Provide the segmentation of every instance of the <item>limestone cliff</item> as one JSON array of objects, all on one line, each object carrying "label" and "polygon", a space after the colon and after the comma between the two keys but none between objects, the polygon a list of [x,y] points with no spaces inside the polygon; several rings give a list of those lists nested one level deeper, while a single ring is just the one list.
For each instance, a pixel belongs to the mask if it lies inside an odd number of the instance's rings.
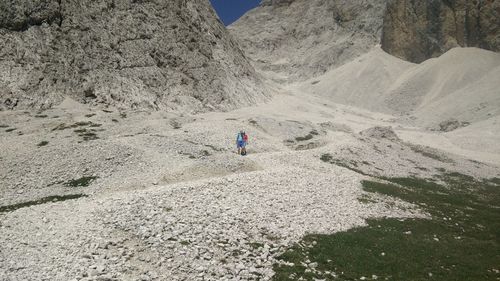
[{"label": "limestone cliff", "polygon": [[388,4],[384,19],[382,43],[382,48],[390,54],[409,61],[418,63],[430,58],[439,56],[454,47],[477,47],[494,51],[500,51],[500,0],[481,0],[477,1],[461,0],[428,0],[424,1],[402,0],[392,0]]},{"label": "limestone cliff", "polygon": [[237,38],[248,56],[254,61],[254,65],[268,77],[281,82],[292,82],[301,81],[319,75],[332,68],[339,66],[364,53],[380,43],[381,33],[386,0],[264,0],[259,7],[249,12],[234,24],[229,27],[230,32]]},{"label": "limestone cliff", "polygon": [[0,108],[46,108],[56,105],[68,96],[82,103],[113,105],[122,107],[160,110],[181,109],[192,111],[211,109],[227,109],[255,103],[266,96],[262,83],[231,36],[216,16],[208,0],[0,0]]}]

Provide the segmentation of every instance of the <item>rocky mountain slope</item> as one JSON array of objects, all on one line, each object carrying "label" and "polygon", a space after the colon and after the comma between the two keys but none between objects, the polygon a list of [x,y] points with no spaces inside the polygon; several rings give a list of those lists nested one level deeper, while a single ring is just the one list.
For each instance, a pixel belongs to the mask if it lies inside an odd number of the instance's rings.
[{"label": "rocky mountain slope", "polygon": [[101,0],[97,1],[55,0],[0,1],[0,108],[47,108],[60,103],[67,95],[81,103],[113,105],[126,108],[157,109],[184,109],[191,111],[217,108],[222,110],[255,103],[265,96],[265,88],[235,42],[217,18],[208,0],[186,1],[181,0],[165,1]]},{"label": "rocky mountain slope", "polygon": [[297,81],[320,75],[333,67],[338,66],[368,51],[375,45],[380,43],[380,39],[386,0],[377,0],[373,1],[363,0],[350,1],[340,0],[268,0],[262,2],[260,6],[244,15],[241,19],[229,27],[230,32],[239,40],[247,55],[255,62],[255,66],[269,77],[279,81]]},{"label": "rocky mountain slope", "polygon": [[500,54],[476,48],[456,48],[449,51],[439,58],[428,60],[420,64],[413,64],[394,57],[386,53],[379,48],[375,49],[353,61],[299,85],[300,91],[320,96],[325,99],[364,108],[378,112],[383,112],[406,118],[413,123],[419,126],[439,129],[439,124],[456,118],[462,125],[486,120],[492,117],[500,115],[500,101],[498,93],[500,72]]},{"label": "rocky mountain slope", "polygon": [[496,0],[491,1],[443,0],[415,1],[405,0],[389,1],[384,19],[382,46],[385,51],[400,58],[418,63],[430,58],[439,56],[454,47],[477,47],[500,52],[500,1]]}]

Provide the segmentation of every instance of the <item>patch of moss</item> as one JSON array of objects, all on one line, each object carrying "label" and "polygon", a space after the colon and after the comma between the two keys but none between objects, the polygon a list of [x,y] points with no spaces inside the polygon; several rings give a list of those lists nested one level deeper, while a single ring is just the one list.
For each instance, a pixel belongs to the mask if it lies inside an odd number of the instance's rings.
[{"label": "patch of moss", "polygon": [[48,145],[49,142],[47,141],[42,141],[36,145],[39,147],[40,147]]},{"label": "patch of moss", "polygon": [[262,243],[256,242],[252,242],[247,244],[253,249],[257,249],[265,247],[264,246],[264,244]]},{"label": "patch of moss", "polygon": [[98,178],[99,177],[94,176],[91,176],[87,177],[83,177],[76,179],[71,180],[65,183],[66,186],[73,187],[86,187],[90,185],[91,183],[92,182]]},{"label": "patch of moss", "polygon": [[297,142],[306,141],[313,139],[314,136],[312,134],[308,134],[308,135],[301,137],[296,137],[295,139]]},{"label": "patch of moss", "polygon": [[93,127],[97,126],[101,126],[101,124],[97,124],[90,121],[81,121],[70,125],[68,125],[64,123],[59,124],[59,125],[52,129],[52,131],[61,130],[71,129],[74,128],[90,126]]},{"label": "patch of moss", "polygon": [[333,158],[333,156],[329,154],[323,154],[320,158],[321,161],[328,163],[336,165],[350,170],[365,176],[371,176],[359,169],[357,169],[358,165],[359,164],[354,161],[353,161],[338,159]]},{"label": "patch of moss", "polygon": [[45,197],[41,199],[37,200],[20,203],[11,205],[4,206],[0,206],[0,213],[2,213],[11,212],[21,208],[53,202],[70,200],[77,199],[82,197],[86,197],[86,195],[80,194],[71,194],[73,195],[53,196]]},{"label": "patch of moss", "polygon": [[[288,280],[291,275],[293,280],[311,280],[315,279],[334,280],[428,280],[497,280],[500,276],[497,270],[500,259],[500,189],[489,180],[479,181],[469,176],[457,173],[448,173],[440,176],[441,184],[418,178],[389,178],[379,181],[362,181],[365,190],[395,197],[416,204],[432,215],[432,219],[390,219],[368,220],[368,226],[330,235],[309,234],[298,243],[278,258],[294,266],[274,265],[276,274],[272,280]],[[314,271],[306,271],[306,260],[318,263]],[[326,272],[335,272],[336,278]]]},{"label": "patch of moss", "polygon": [[453,161],[450,159],[444,156],[440,155],[435,152],[434,153],[431,149],[419,146],[411,145],[410,147],[413,152],[418,153],[425,157],[436,160],[442,162],[448,163],[452,163]]},{"label": "patch of moss", "polygon": [[366,204],[377,203],[377,201],[368,196],[364,194],[362,196],[357,198],[357,200],[361,203]]},{"label": "patch of moss", "polygon": [[99,139],[99,138],[96,133],[92,132],[87,132],[85,133],[79,134],[79,136],[83,138],[84,141],[88,141],[95,140]]}]

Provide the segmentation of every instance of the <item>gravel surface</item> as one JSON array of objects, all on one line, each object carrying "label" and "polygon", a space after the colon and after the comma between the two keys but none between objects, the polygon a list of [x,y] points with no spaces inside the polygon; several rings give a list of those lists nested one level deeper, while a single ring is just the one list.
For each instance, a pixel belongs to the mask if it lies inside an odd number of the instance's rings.
[{"label": "gravel surface", "polygon": [[[365,225],[365,219],[388,217],[404,218],[429,216],[412,205],[389,197],[363,192],[360,182],[373,176],[414,176],[431,178],[443,171],[457,171],[481,178],[499,176],[499,167],[401,140],[398,136],[399,131],[413,128],[394,125],[388,116],[342,106],[319,105],[313,98],[305,101],[286,94],[275,98],[271,104],[225,113],[213,113],[191,116],[138,112],[120,112],[114,109],[99,110],[78,106],[56,108],[40,113],[48,117],[34,117],[38,113],[0,112],[3,122],[22,133],[1,131],[0,138],[1,147],[10,147],[0,152],[1,207],[57,195],[84,194],[88,197],[29,206],[0,214],[0,280],[270,280],[273,275],[272,267],[278,256],[307,233],[333,233]],[[243,158],[234,152],[234,137],[241,128],[250,134],[249,156]],[[75,129],[96,129],[97,139],[84,140]],[[53,131],[62,123],[71,125],[79,122],[91,122],[99,127],[88,125]],[[70,180],[93,176],[86,186],[68,186]],[[46,146],[37,146],[43,140],[49,141]]]}]

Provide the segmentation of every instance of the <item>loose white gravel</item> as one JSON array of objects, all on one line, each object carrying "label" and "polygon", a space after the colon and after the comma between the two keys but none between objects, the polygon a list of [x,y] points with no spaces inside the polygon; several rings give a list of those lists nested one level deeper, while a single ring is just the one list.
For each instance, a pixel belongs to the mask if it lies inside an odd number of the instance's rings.
[{"label": "loose white gravel", "polygon": [[[0,214],[0,280],[270,280],[273,275],[272,267],[278,256],[308,233],[332,233],[366,225],[366,218],[396,217],[400,219],[429,216],[412,205],[389,197],[363,192],[360,181],[369,177],[332,163],[322,161],[321,156],[328,154],[337,162],[372,175],[432,177],[442,170],[463,172],[478,177],[498,177],[498,167],[470,161],[457,156],[405,143],[397,139],[385,139],[383,134],[358,134],[356,128],[387,124],[373,116],[345,113],[350,121],[328,123],[335,110],[309,108],[306,113],[311,119],[304,119],[303,110],[308,104],[277,104],[284,107],[302,108],[284,115],[282,110],[278,113],[266,112],[266,106],[241,112],[217,113],[188,117],[143,113],[131,113],[115,122],[110,119],[120,117],[118,112],[104,113],[100,111],[55,109],[45,113],[61,117],[50,119],[35,119],[22,112],[0,112],[4,121],[22,131],[23,135],[1,132],[0,145],[12,148],[1,152],[1,206],[38,199],[44,196],[83,193],[89,197],[28,207]],[[89,119],[101,125],[98,140],[79,143],[80,139],[72,130],[52,132],[53,124],[68,123]],[[245,128],[250,135],[249,156],[237,156],[233,149],[235,132]],[[99,177],[87,187],[70,188],[61,183],[50,185],[46,184],[93,175]],[[37,143],[44,139],[50,140],[47,146],[37,147]],[[439,155],[440,159],[429,158],[428,153]],[[313,139],[301,140],[310,133]],[[96,113],[91,117],[84,117],[90,112]]]}]

